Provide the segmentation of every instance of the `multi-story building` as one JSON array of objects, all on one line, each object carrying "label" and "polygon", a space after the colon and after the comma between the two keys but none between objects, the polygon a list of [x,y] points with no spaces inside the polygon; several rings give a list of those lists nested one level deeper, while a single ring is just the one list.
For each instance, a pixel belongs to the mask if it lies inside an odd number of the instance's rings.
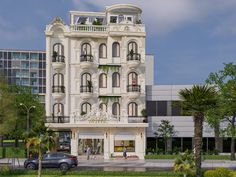
[{"label": "multi-story building", "polygon": [[46,55],[45,51],[31,50],[22,50],[4,49],[0,49],[0,71],[6,78],[9,84],[19,85],[26,86],[30,86],[32,90],[32,93],[39,94],[40,100],[43,104],[45,102],[46,84]]},{"label": "multi-story building", "polygon": [[[71,139],[70,146],[72,155],[84,154],[87,146],[91,147],[93,152],[103,154],[106,160],[111,156],[121,155],[124,148],[128,150],[128,155],[134,155],[142,159],[144,158],[146,143],[146,119],[143,115],[145,107],[146,98],[145,85],[145,28],[141,21],[141,15],[142,11],[139,7],[132,5],[121,4],[107,7],[104,12],[88,12],[70,11],[70,25],[65,25],[61,18],[57,17],[47,26],[45,31],[46,37],[46,78],[47,82],[46,97],[46,112],[48,125],[53,129],[57,131],[63,131],[63,137],[68,140]],[[66,135],[66,131],[71,132]]]}]

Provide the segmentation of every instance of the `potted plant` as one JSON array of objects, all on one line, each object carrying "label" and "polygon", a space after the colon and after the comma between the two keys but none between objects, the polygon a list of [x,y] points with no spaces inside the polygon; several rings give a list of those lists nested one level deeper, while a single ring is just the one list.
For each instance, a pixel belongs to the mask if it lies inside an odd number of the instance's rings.
[{"label": "potted plant", "polygon": [[53,51],[53,55],[52,56],[54,61],[56,61],[56,58],[58,55],[56,51]]}]

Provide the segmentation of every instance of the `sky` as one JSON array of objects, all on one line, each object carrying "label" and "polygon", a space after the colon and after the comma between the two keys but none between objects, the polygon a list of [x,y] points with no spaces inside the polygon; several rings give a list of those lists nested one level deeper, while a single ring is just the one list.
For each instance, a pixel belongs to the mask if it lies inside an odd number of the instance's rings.
[{"label": "sky", "polygon": [[140,0],[19,0],[1,0],[0,7],[0,49],[45,50],[45,39],[44,32],[46,25],[50,23],[54,17],[60,16],[67,25],[69,21],[69,10],[88,11],[104,11],[105,7],[114,4],[125,4],[130,3],[138,6],[143,9],[142,20],[146,27],[146,53],[154,55],[155,59],[155,83],[168,85],[175,84],[202,84],[208,76],[210,72],[215,72],[220,70],[224,67],[223,63],[236,62],[236,0]]}]

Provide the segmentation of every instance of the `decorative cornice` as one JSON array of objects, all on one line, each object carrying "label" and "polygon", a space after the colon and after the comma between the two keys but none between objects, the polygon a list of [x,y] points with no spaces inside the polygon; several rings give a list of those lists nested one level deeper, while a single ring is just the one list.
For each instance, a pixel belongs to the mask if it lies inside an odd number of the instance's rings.
[{"label": "decorative cornice", "polygon": [[53,24],[51,25],[56,24],[63,24],[64,25],[65,24],[62,19],[61,17],[57,16],[57,18],[56,16],[50,24]]}]

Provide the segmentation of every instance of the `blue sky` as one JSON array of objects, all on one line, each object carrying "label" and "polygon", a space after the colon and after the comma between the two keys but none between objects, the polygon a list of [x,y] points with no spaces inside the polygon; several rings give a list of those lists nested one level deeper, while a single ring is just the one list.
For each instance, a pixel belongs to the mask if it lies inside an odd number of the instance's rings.
[{"label": "blue sky", "polygon": [[223,68],[223,63],[236,62],[236,0],[146,0],[36,0],[1,0],[0,11],[0,48],[27,49],[45,50],[45,43],[44,30],[46,25],[51,22],[55,16],[61,16],[68,25],[70,10],[95,11],[103,11],[105,6],[120,3],[131,3],[140,6],[143,10],[142,20],[146,25],[147,38],[146,39],[146,53],[155,55],[155,84],[196,84],[203,83],[209,74]]}]

